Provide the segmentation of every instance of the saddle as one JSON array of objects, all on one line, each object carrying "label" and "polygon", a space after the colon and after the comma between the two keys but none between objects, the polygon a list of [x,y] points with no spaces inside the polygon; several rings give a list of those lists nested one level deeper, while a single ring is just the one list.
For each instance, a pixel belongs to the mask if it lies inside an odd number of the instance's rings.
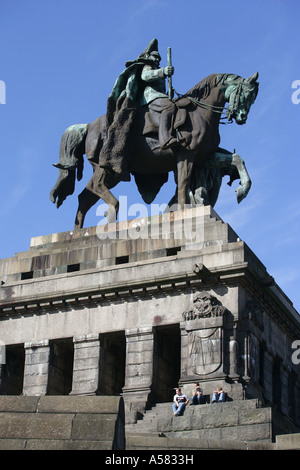
[{"label": "saddle", "polygon": [[171,132],[183,126],[186,121],[187,117],[187,108],[192,104],[188,98],[181,98],[176,101],[172,102],[164,98],[160,98],[155,100],[148,105],[148,107],[142,108],[143,120],[143,124],[140,130],[142,135],[146,135],[158,132],[159,125],[162,113],[168,113],[172,114],[172,119],[169,120],[172,122],[172,129],[170,129]]}]

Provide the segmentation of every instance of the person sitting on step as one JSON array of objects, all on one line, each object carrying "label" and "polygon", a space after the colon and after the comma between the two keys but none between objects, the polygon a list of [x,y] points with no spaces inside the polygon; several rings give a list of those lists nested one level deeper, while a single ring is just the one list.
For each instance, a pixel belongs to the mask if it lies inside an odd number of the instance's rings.
[{"label": "person sitting on step", "polygon": [[226,400],[226,392],[220,387],[218,387],[216,391],[213,392],[212,399],[212,403],[225,402]]},{"label": "person sitting on step", "polygon": [[182,416],[184,412],[185,408],[189,401],[188,397],[184,394],[182,393],[180,388],[177,388],[176,391],[173,401],[174,402],[172,406],[173,410],[174,416]]},{"label": "person sitting on step", "polygon": [[201,388],[200,387],[199,382],[196,382],[195,384],[195,388],[193,392],[193,394],[191,398],[191,402],[190,404],[194,405],[203,404],[204,402],[203,393]]}]

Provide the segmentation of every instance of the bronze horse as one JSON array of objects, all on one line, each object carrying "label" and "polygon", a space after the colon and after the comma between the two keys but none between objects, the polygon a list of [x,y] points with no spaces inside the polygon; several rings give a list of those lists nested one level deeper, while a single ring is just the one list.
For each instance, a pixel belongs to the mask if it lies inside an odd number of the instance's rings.
[{"label": "bronze horse", "polygon": [[[171,149],[162,150],[159,145],[157,131],[143,136],[143,128],[147,113],[154,127],[158,129],[160,114],[145,107],[139,109],[135,119],[132,138],[132,150],[128,166],[130,173],[134,176],[138,189],[147,205],[152,202],[163,184],[167,181],[169,171],[174,172],[177,185],[176,193],[170,201],[169,206],[176,202],[181,209],[186,204],[202,204],[214,206],[218,197],[223,175],[230,175],[230,185],[234,179],[240,178],[240,184],[236,190],[238,203],[245,198],[251,186],[251,181],[243,161],[238,154],[229,152],[219,147],[220,140],[219,127],[221,116],[227,102],[226,115],[230,123],[234,118],[237,124],[245,124],[251,106],[254,102],[258,92],[258,72],[246,79],[234,74],[212,74],[200,82],[185,94],[175,100],[178,112],[175,121],[174,127],[179,134],[181,143]],[[116,176],[101,166],[99,155],[106,138],[106,119],[105,114],[91,123],[70,126],[64,133],[61,140],[59,163],[53,166],[59,167],[59,177],[50,194],[50,199],[58,207],[62,204],[66,197],[74,192],[76,176],[78,181],[82,178],[84,153],[93,167],[93,175],[86,187],[78,197],[79,203],[75,221],[75,229],[82,228],[87,211],[101,198],[109,207],[106,215],[108,222],[116,221],[119,203],[110,190],[121,181]]]}]

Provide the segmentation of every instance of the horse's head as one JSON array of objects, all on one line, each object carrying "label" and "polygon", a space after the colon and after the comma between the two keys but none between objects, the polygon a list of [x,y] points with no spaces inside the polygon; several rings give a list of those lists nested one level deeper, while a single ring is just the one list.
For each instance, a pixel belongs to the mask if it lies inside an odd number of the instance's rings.
[{"label": "horse's head", "polygon": [[228,102],[227,113],[227,117],[229,121],[235,120],[237,124],[245,124],[248,116],[249,111],[251,106],[254,102],[257,96],[259,83],[257,82],[258,76],[258,71],[254,75],[244,79],[235,75],[230,75],[227,77],[226,84],[225,96]]}]

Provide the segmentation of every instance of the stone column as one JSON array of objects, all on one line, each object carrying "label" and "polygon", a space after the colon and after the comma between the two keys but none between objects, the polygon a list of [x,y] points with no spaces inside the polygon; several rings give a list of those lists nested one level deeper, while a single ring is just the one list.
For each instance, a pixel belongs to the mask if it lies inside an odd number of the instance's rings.
[{"label": "stone column", "polygon": [[70,395],[95,395],[98,389],[99,373],[100,347],[99,334],[87,334],[89,335],[78,336],[73,338],[74,346],[74,356],[73,373],[72,390]]},{"label": "stone column", "polygon": [[153,348],[154,344],[152,327],[147,328],[142,328],[126,330],[126,357],[125,384],[123,388],[123,395],[128,419],[132,418],[135,422],[138,413],[144,413],[151,389],[153,377]]},{"label": "stone column", "polygon": [[37,342],[25,343],[25,363],[24,372],[23,391],[23,395],[32,396],[42,396],[47,394],[49,368],[50,350],[49,339]]},{"label": "stone column", "polygon": [[228,366],[229,370],[229,375],[233,380],[237,380],[239,376],[239,355],[238,334],[238,328],[239,324],[238,322],[234,322],[232,326],[233,333],[231,338],[229,339],[228,344],[228,348],[229,362]]}]

